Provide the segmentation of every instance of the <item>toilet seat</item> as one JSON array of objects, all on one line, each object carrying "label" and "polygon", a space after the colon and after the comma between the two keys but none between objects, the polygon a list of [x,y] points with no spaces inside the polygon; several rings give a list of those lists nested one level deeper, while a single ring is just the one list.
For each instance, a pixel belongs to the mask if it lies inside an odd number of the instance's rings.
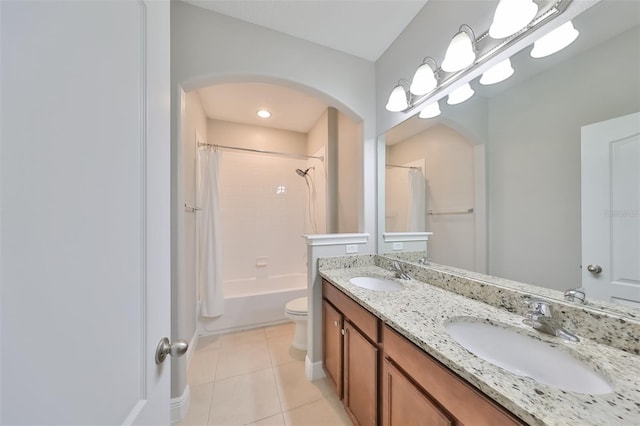
[{"label": "toilet seat", "polygon": [[289,302],[285,305],[285,312],[291,315],[302,316],[306,316],[308,312],[308,297],[302,297],[293,300]]}]

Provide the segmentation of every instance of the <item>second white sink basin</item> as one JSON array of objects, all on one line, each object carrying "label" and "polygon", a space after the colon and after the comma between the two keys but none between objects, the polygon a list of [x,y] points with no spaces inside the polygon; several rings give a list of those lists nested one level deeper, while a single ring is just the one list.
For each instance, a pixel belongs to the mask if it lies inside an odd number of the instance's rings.
[{"label": "second white sink basin", "polygon": [[613,389],[603,377],[581,361],[562,350],[555,347],[550,344],[502,327],[482,322],[473,322],[466,320],[459,320],[445,324],[446,331],[460,344],[475,355],[516,375],[529,377],[539,382],[556,387],[565,391],[589,394],[603,394],[613,392]]},{"label": "second white sink basin", "polygon": [[395,281],[383,278],[373,277],[366,277],[355,277],[350,279],[349,282],[352,284],[366,289],[378,291],[397,291],[403,289],[403,285]]}]

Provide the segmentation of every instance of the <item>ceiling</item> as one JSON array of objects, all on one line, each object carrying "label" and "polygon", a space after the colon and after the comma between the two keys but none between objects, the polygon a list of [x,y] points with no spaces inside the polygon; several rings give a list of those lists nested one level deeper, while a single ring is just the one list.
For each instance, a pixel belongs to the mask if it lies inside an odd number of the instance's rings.
[{"label": "ceiling", "polygon": [[[197,90],[205,114],[208,118],[213,119],[287,130],[304,133],[308,133],[328,106],[326,103],[299,91],[281,86],[261,83],[229,83],[205,87]],[[264,119],[257,116],[258,109],[267,109],[272,115],[269,119]]]},{"label": "ceiling", "polygon": [[371,61],[376,61],[411,21],[427,1],[422,0],[238,0],[182,0],[187,3],[258,25]]}]

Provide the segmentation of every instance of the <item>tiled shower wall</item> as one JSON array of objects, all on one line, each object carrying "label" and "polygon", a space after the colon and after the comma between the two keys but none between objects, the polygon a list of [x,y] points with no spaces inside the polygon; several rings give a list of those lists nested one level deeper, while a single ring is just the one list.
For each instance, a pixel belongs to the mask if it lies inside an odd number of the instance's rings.
[{"label": "tiled shower wall", "polygon": [[222,152],[220,174],[220,208],[222,229],[223,265],[223,281],[306,272],[306,247],[302,235],[306,233],[307,188],[304,178],[298,175],[294,170],[307,168],[307,161],[270,155],[228,151]]}]

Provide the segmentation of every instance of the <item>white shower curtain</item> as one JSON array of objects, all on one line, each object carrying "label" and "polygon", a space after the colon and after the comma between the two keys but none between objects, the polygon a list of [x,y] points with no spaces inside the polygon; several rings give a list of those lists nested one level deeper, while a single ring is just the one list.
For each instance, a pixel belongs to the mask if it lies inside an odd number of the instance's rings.
[{"label": "white shower curtain", "polygon": [[198,198],[201,209],[198,222],[198,269],[197,274],[201,300],[201,315],[205,317],[215,317],[224,314],[224,298],[222,285],[221,260],[221,231],[219,205],[219,166],[221,153],[216,150],[202,149],[199,152]]},{"label": "white shower curtain", "polygon": [[409,205],[407,215],[407,232],[421,232],[426,230],[426,181],[421,169],[413,168],[408,171],[409,193]]}]

